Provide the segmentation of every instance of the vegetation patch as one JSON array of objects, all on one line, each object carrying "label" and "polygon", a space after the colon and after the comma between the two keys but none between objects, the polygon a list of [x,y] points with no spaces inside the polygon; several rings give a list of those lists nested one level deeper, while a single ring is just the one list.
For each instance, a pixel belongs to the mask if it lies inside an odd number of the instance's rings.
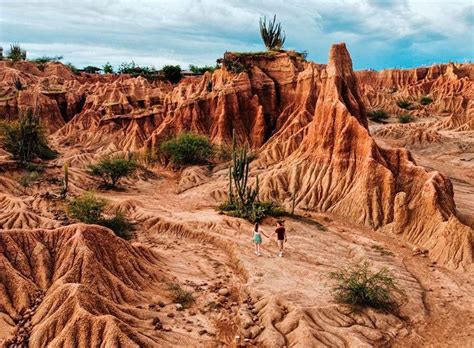
[{"label": "vegetation patch", "polygon": [[347,269],[341,269],[335,272],[330,273],[330,278],[334,279],[336,284],[333,289],[334,293],[334,297],[337,302],[349,305],[354,310],[358,310],[369,307],[379,310],[388,312],[398,310],[398,305],[394,296],[395,292],[399,291],[393,276],[387,268],[383,268],[376,272],[371,270],[369,262],[365,261]]},{"label": "vegetation patch", "polygon": [[409,110],[412,109],[412,104],[411,102],[407,100],[401,99],[396,102],[397,106],[403,109]]},{"label": "vegetation patch", "polygon": [[175,283],[171,283],[170,285],[169,283],[168,290],[170,291],[172,298],[173,303],[177,303],[182,305],[184,309],[192,305],[195,301],[195,299],[192,292],[183,289],[180,285]]},{"label": "vegetation patch", "polygon": [[411,115],[407,114],[403,114],[398,117],[400,123],[404,123],[403,124],[412,122],[413,121],[413,117]]},{"label": "vegetation patch", "polygon": [[215,66],[210,66],[204,65],[206,66],[199,67],[195,65],[189,65],[189,70],[195,74],[203,74],[206,72],[213,72],[219,67]]},{"label": "vegetation patch", "polygon": [[69,216],[84,223],[101,225],[110,229],[118,236],[125,239],[128,239],[132,226],[126,219],[123,214],[119,212],[109,218],[104,215],[104,211],[107,206],[107,201],[103,199],[95,197],[95,195],[90,192],[75,198],[70,201],[67,207],[67,212]]},{"label": "vegetation patch", "polygon": [[179,134],[175,137],[164,142],[160,146],[160,151],[165,157],[169,161],[176,167],[180,168],[190,165],[197,165],[208,164],[213,154],[213,147],[210,141],[207,137],[189,132]]},{"label": "vegetation patch", "polygon": [[428,96],[422,96],[420,99],[420,104],[425,106],[431,104],[433,101],[433,99]]},{"label": "vegetation patch", "polygon": [[164,65],[161,71],[163,72],[165,78],[170,82],[174,84],[178,83],[181,80],[182,76],[181,71],[182,73],[181,67],[178,65]]},{"label": "vegetation patch", "polygon": [[374,245],[371,246],[372,249],[380,253],[380,255],[385,256],[392,256],[394,255],[393,252],[390,251],[379,245],[374,244]]},{"label": "vegetation patch", "polygon": [[389,115],[383,110],[373,110],[369,112],[368,111],[368,115],[371,120],[375,122],[381,122],[389,118]]},{"label": "vegetation patch", "polygon": [[97,163],[89,165],[88,169],[90,174],[94,176],[98,177],[102,180],[104,188],[110,189],[111,188],[116,188],[119,181],[123,178],[131,176],[135,172],[137,168],[137,164],[135,161],[126,159],[123,157],[106,157],[102,159]]},{"label": "vegetation patch", "polygon": [[50,148],[45,133],[45,131],[40,122],[39,117],[34,116],[30,109],[20,119],[19,121],[11,122],[4,122],[0,123],[0,141],[7,151],[12,154],[13,159],[20,161],[24,165],[36,158],[48,160],[56,157],[57,153]]}]

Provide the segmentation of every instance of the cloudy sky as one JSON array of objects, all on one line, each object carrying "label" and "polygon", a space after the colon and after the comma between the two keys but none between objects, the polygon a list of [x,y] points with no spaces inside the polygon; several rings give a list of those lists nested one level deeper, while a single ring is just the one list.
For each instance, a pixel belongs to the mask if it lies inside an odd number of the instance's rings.
[{"label": "cloudy sky", "polygon": [[286,48],[307,51],[309,59],[325,63],[331,43],[346,41],[356,69],[372,68],[407,67],[450,61],[474,61],[474,0],[302,0],[68,0],[0,0],[0,44],[6,52],[11,42],[19,43],[27,50],[30,58],[46,55],[63,55],[65,60],[78,66],[91,65],[101,66],[108,61],[117,66],[122,62],[134,60],[138,65],[150,65],[158,68],[165,64],[179,64],[183,67],[193,64],[211,64],[226,51],[257,51],[265,49],[259,36],[258,21],[261,16],[277,14],[287,34]]}]

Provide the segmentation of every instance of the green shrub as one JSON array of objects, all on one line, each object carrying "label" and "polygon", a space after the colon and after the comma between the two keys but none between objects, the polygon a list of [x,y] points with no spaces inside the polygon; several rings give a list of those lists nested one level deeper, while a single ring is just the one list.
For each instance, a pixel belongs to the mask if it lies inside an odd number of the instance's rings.
[{"label": "green shrub", "polygon": [[160,146],[160,150],[169,161],[174,165],[180,167],[190,165],[208,164],[213,153],[213,149],[212,145],[207,137],[188,132],[180,134],[174,138],[164,142]]},{"label": "green shrub", "polygon": [[101,178],[103,182],[104,188],[114,188],[117,184],[122,178],[127,177],[131,175],[136,171],[137,167],[137,163],[132,160],[128,160],[122,157],[108,157],[101,159],[98,163],[89,165],[88,168],[91,175]]},{"label": "green shrub", "polygon": [[362,308],[369,307],[386,311],[392,311],[397,309],[397,304],[394,298],[394,292],[399,291],[394,280],[393,276],[387,268],[383,268],[377,272],[370,271],[370,264],[366,261],[346,269],[341,269],[335,272],[330,273],[330,277],[336,281],[336,285],[333,289],[336,301],[346,304],[357,310]]},{"label": "green shrub", "polygon": [[87,72],[85,73],[95,74],[99,73],[102,69],[98,67],[92,66],[87,66],[83,68],[82,71]]},{"label": "green shrub", "polygon": [[43,64],[51,62],[57,62],[62,60],[63,58],[63,56],[43,56],[41,57],[30,60],[34,63],[41,64]]},{"label": "green shrub", "polygon": [[413,117],[411,115],[407,114],[403,114],[398,117],[400,123],[409,123],[413,121]]},{"label": "green shrub", "polygon": [[218,210],[230,216],[242,218],[247,220],[251,222],[256,222],[261,221],[264,217],[268,216],[279,217],[288,215],[288,213],[278,204],[274,202],[255,202],[252,207],[252,209],[244,209],[240,208],[236,203],[232,203],[228,201],[218,206]]},{"label": "green shrub", "polygon": [[174,65],[167,65],[163,66],[162,71],[164,75],[167,80],[174,84],[179,82],[180,81],[182,77],[181,72],[181,67],[178,65],[172,66]]},{"label": "green shrub", "polygon": [[26,50],[22,49],[19,44],[11,44],[10,46],[10,50],[7,55],[7,58],[12,60],[13,61],[22,61],[26,60],[26,56],[27,54]]},{"label": "green shrub", "polygon": [[422,96],[420,99],[420,104],[423,105],[428,105],[432,103],[433,101],[433,99],[428,96]]},{"label": "green shrub", "polygon": [[37,181],[40,175],[37,171],[32,171],[22,176],[19,181],[20,185],[24,187],[28,187],[32,185],[31,184]]},{"label": "green shrub", "polygon": [[53,159],[57,154],[50,148],[43,128],[38,117],[34,116],[30,109],[23,115],[18,122],[0,123],[0,140],[7,150],[11,153],[13,158],[23,163],[29,162],[35,158],[48,159]]},{"label": "green shrub", "polygon": [[213,72],[215,71],[217,67],[215,66],[210,66],[204,65],[206,66],[199,67],[195,65],[189,65],[189,70],[194,73],[197,74],[203,74],[208,71],[212,73]]},{"label": "green shrub", "polygon": [[114,72],[113,67],[108,61],[103,67],[102,69],[105,74],[113,74]]},{"label": "green shrub", "polygon": [[76,68],[72,63],[68,62],[65,65],[70,69],[72,73],[77,74],[79,74],[79,69]]},{"label": "green shrub", "polygon": [[368,111],[368,115],[371,120],[376,122],[380,122],[389,118],[389,115],[383,110],[373,110],[369,112]]},{"label": "green shrub", "polygon": [[82,222],[90,224],[98,224],[101,219],[102,219],[104,210],[107,204],[107,202],[103,199],[96,198],[92,193],[89,193],[73,199],[69,202],[67,211],[70,216]]},{"label": "green shrub", "polygon": [[136,76],[142,76],[146,78],[150,78],[154,75],[156,74],[156,70],[152,67],[141,67],[137,65],[136,65],[134,61],[133,61],[129,63],[124,62],[119,66],[118,71],[119,74],[129,74],[135,77]]},{"label": "green shrub", "polygon": [[129,239],[130,235],[130,231],[132,228],[131,224],[125,217],[122,213],[118,212],[116,215],[110,218],[101,218],[98,222],[98,224],[108,228],[112,230],[119,237],[125,239]]},{"label": "green shrub", "polygon": [[87,193],[79,197],[72,199],[69,203],[67,209],[68,214],[73,218],[85,223],[101,225],[110,229],[119,237],[126,239],[128,239],[130,229],[131,231],[132,226],[120,212],[111,217],[104,217],[104,211],[107,205],[107,201],[96,197],[91,193]]},{"label": "green shrub", "polygon": [[401,99],[403,100],[398,100],[396,103],[399,107],[403,109],[410,110],[412,107],[412,103],[409,101],[405,100]]}]

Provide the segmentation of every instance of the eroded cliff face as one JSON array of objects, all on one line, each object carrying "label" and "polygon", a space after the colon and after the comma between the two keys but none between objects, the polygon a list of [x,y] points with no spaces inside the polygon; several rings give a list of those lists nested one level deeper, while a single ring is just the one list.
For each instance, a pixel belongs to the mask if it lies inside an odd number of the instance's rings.
[{"label": "eroded cliff face", "polygon": [[[261,177],[261,197],[286,202],[294,191],[299,208],[333,212],[365,225],[398,235],[402,238],[429,249],[431,258],[455,268],[464,268],[472,263],[473,231],[457,219],[451,181],[439,172],[429,172],[415,164],[409,152],[404,149],[385,149],[377,145],[369,131],[365,108],[394,107],[396,98],[416,98],[428,94],[435,98],[430,110],[449,110],[442,122],[433,123],[432,127],[453,127],[459,130],[472,127],[472,66],[439,66],[403,71],[353,72],[351,59],[344,43],[331,47],[328,65],[315,64],[284,52],[259,56],[245,55],[238,57],[245,71],[237,74],[225,67],[199,77],[184,79],[177,85],[125,76],[75,76],[60,64],[50,64],[42,71],[28,63],[17,66],[0,65],[4,98],[0,102],[0,109],[8,119],[16,118],[20,109],[33,105],[50,129],[54,144],[60,148],[80,147],[82,152],[104,154],[120,151],[153,151],[163,139],[187,130],[208,135],[214,143],[229,143],[234,128],[240,143],[248,143],[260,154],[252,170]],[[26,87],[15,92],[13,84],[18,78]],[[419,116],[422,112],[416,108],[413,113]]]}]

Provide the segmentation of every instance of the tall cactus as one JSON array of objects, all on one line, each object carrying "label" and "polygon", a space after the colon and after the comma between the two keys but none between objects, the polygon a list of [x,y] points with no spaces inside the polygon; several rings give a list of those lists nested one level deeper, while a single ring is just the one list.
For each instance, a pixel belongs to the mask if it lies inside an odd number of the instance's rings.
[{"label": "tall cactus", "polygon": [[64,176],[62,179],[61,198],[65,199],[67,195],[68,189],[68,170],[69,166],[67,162],[64,165]]},{"label": "tall cactus", "polygon": [[[254,204],[258,197],[259,185],[258,178],[257,176],[255,188],[253,188],[248,185],[248,181],[250,162],[249,160],[247,147],[246,145],[238,151],[236,143],[235,130],[233,131],[232,146],[232,165],[229,169],[229,188],[228,197],[229,203],[234,204],[240,209],[247,211],[250,211],[254,209]],[[234,195],[233,188],[235,187],[236,196]]]}]

